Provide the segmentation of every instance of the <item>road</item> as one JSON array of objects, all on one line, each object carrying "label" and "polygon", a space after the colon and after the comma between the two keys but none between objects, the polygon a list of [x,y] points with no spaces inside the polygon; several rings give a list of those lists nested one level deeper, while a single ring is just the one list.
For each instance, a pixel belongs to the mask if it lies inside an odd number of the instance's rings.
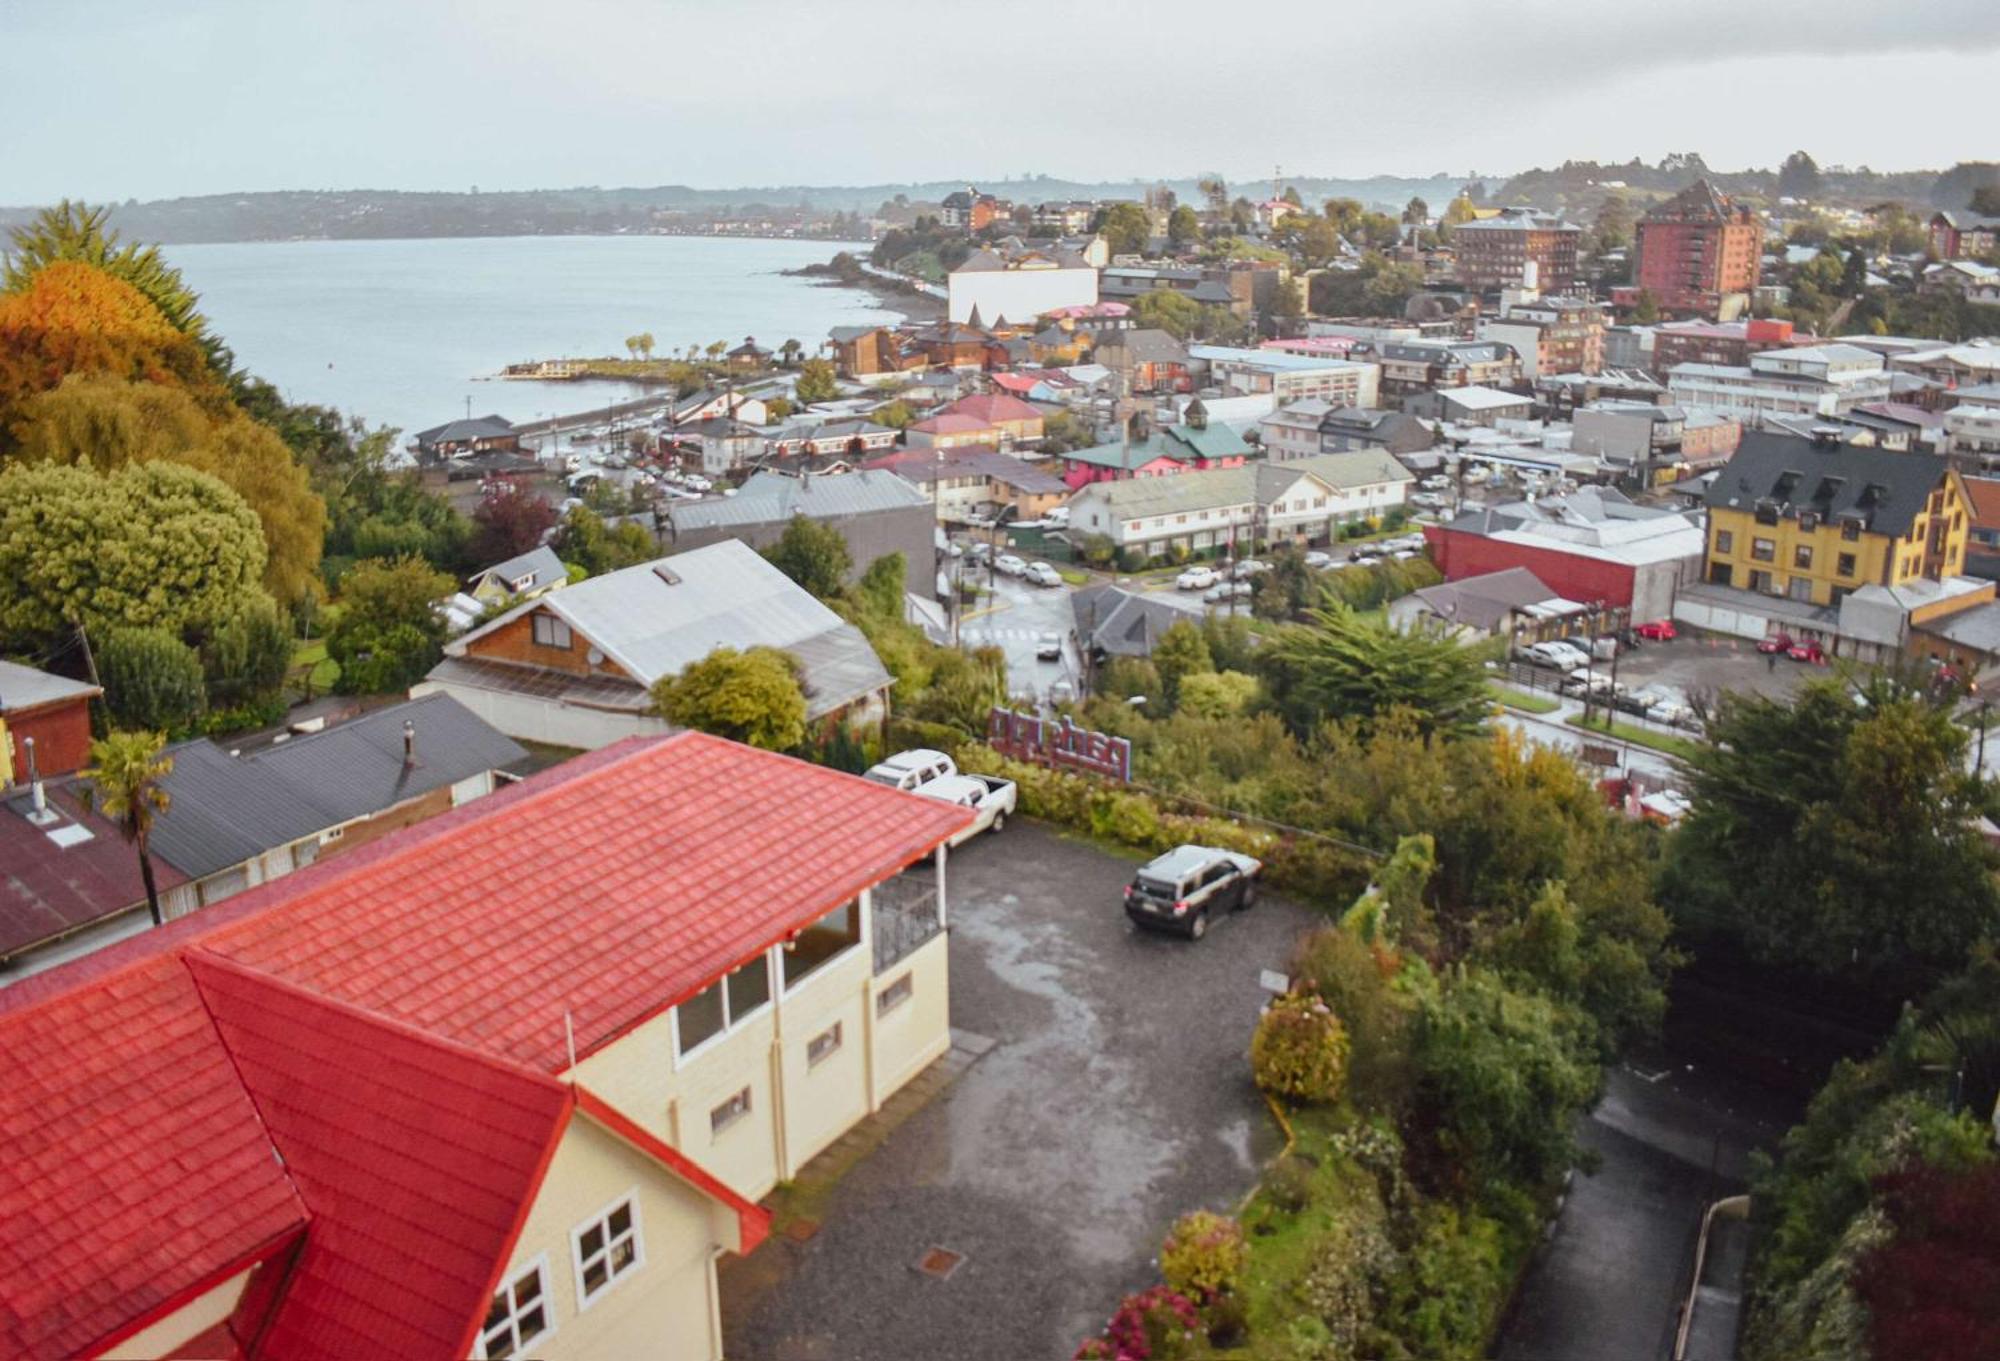
[{"label": "road", "polygon": [[[998,646],[1006,653],[1010,693],[1018,697],[1045,701],[1057,680],[1068,681],[1073,693],[1079,689],[1080,668],[1069,587],[1036,587],[1019,579],[980,570],[977,579],[984,586],[992,575],[993,593],[968,609],[960,623],[960,642],[967,647]],[[1062,654],[1059,660],[1045,661],[1035,655],[1041,639],[1051,633],[1062,639]]]},{"label": "road", "polygon": [[[1682,788],[1688,783],[1686,769],[1663,754],[1606,735],[1567,726],[1568,717],[1581,715],[1583,707],[1580,701],[1564,700],[1560,709],[1546,715],[1533,715],[1508,708],[1493,720],[1497,725],[1508,728],[1527,739],[1581,757],[1584,745],[1613,747],[1618,751],[1624,768],[1663,787]],[[1646,726],[1634,716],[1622,713],[1615,716],[1618,722]],[[1607,768],[1605,775],[1617,773]]]},{"label": "road", "polygon": [[[1230,1210],[1251,1187],[1278,1139],[1250,1077],[1246,1051],[1263,1000],[1258,971],[1284,968],[1296,939],[1315,914],[1267,893],[1253,909],[1225,918],[1200,943],[1134,930],[1118,905],[1135,863],[1022,822],[953,853],[948,864],[952,1025],[995,1041],[991,1049],[843,1177],[825,1202],[818,1233],[805,1243],[776,1234],[747,1266],[776,1266],[746,1299],[724,1284],[728,1355],[771,1361],[881,1361],[886,1358],[1022,1361],[1064,1357],[1101,1326],[1122,1295],[1155,1282],[1158,1244],[1174,1218],[1197,1207]],[[965,1254],[949,1280],[926,1279],[912,1267],[932,1245]]]}]

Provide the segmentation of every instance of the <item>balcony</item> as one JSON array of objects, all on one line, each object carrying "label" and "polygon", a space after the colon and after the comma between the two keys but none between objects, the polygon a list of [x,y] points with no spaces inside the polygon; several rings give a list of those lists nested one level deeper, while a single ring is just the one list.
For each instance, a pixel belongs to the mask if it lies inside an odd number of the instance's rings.
[{"label": "balcony", "polygon": [[875,887],[871,895],[871,924],[874,969],[879,975],[942,932],[937,885],[928,870],[911,869]]}]

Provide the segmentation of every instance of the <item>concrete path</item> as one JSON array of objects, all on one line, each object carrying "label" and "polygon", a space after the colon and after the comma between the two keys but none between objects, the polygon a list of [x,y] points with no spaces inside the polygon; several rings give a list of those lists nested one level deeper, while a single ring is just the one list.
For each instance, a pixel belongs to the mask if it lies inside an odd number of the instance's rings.
[{"label": "concrete path", "polygon": [[[1135,932],[1123,919],[1119,892],[1134,864],[1021,823],[953,854],[949,869],[953,1025],[996,1042],[926,1106],[907,1117],[823,1198],[817,1231],[803,1243],[778,1234],[749,1261],[759,1281],[744,1289],[737,1269],[723,1301],[730,1357],[765,1361],[882,1361],[893,1358],[1018,1361],[1065,1357],[1102,1323],[1121,1295],[1157,1280],[1153,1259],[1164,1230],[1178,1214],[1197,1207],[1232,1208],[1277,1142],[1249,1076],[1245,1053],[1261,1000],[1259,969],[1281,968],[1311,913],[1273,898],[1219,923],[1201,943]],[[917,1262],[934,1246],[963,1257],[945,1280],[920,1273]]]}]

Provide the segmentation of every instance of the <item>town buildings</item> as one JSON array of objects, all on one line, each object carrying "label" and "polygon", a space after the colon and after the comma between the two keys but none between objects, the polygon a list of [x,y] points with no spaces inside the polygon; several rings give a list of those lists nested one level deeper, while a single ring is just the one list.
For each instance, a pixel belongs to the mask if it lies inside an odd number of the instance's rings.
[{"label": "town buildings", "polygon": [[764,453],[776,458],[813,457],[838,453],[857,460],[894,448],[899,431],[862,417],[819,421],[800,420],[791,423],[764,439]]},{"label": "town buildings", "polygon": [[1446,387],[1476,385],[1498,388],[1512,387],[1522,379],[1521,357],[1511,344],[1489,341],[1361,341],[1349,352],[1352,359],[1377,363],[1381,370],[1379,389],[1383,399],[1396,398]]},{"label": "town buildings", "polygon": [[447,692],[510,737],[593,750],[628,736],[664,733],[671,729],[654,710],[650,687],[726,645],[739,650],[762,645],[785,651],[797,663],[809,719],[864,725],[885,716],[889,676],[863,635],[743,543],[730,539],[659,560],[608,573],[527,602],[447,644],[444,658],[412,693]]},{"label": "town buildings", "polygon": [[874,461],[869,467],[888,470],[912,485],[929,500],[938,523],[994,522],[1004,516],[1018,520],[1039,520],[1066,500],[1070,488],[1047,462],[1033,462],[983,446],[949,449],[913,449]]},{"label": "town buildings", "polygon": [[1572,415],[1572,451],[1601,458],[1620,476],[1640,488],[1650,488],[1724,462],[1734,452],[1743,429],[1739,421],[1716,413],[1691,413],[1677,405],[1618,399],[1600,399],[1578,408]]},{"label": "town buildings", "polygon": [[1990,256],[2000,247],[2000,217],[1983,216],[1967,210],[1937,212],[1931,220],[1928,229],[1929,252],[1943,261]]},{"label": "town buildings", "polygon": [[1504,302],[1499,317],[1479,321],[1478,338],[1510,345],[1521,359],[1521,377],[1531,381],[1545,374],[1598,374],[1604,366],[1604,315],[1600,304],[1585,298],[1555,296]]},{"label": "town buildings", "polygon": [[1451,231],[1450,240],[1455,257],[1457,278],[1466,288],[1482,292],[1523,287],[1560,295],[1575,285],[1580,228],[1556,215],[1525,207],[1509,207],[1495,215],[1461,223]]},{"label": "town buildings", "polygon": [[477,453],[496,452],[517,453],[520,449],[520,438],[512,423],[494,413],[484,416],[455,420],[417,433],[414,437],[414,445],[420,460],[425,462],[461,458]]},{"label": "town buildings", "polygon": [[1024,246],[1017,248],[981,248],[948,274],[948,317],[951,322],[976,326],[1005,319],[1021,325],[1057,308],[1094,305],[1099,298],[1097,269],[1075,251]]},{"label": "town buildings", "polygon": [[1754,353],[1745,367],[1704,364],[1678,364],[1667,373],[1671,397],[1679,405],[1711,409],[1743,416],[1837,416],[1862,404],[1887,400],[1894,387],[1879,353],[1838,342]]},{"label": "town buildings", "polygon": [[1251,454],[1250,446],[1228,426],[1208,420],[1205,411],[1198,401],[1190,406],[1190,419],[1179,425],[1156,425],[1140,415],[1127,423],[1123,439],[1061,454],[1064,482],[1073,489],[1097,482],[1178,474],[1241,466]]},{"label": "town buildings", "polygon": [[1162,329],[1141,327],[1101,334],[1093,353],[1094,362],[1103,366],[1118,378],[1125,392],[1134,394],[1185,393],[1194,391],[1194,362],[1186,346]]},{"label": "town buildings", "polygon": [[78,770],[87,764],[92,733],[89,704],[103,692],[99,686],[66,678],[13,662],[0,659],[0,787],[28,781],[31,761],[36,774],[51,778]]},{"label": "town buildings", "polygon": [[1189,349],[1190,358],[1207,365],[1211,385],[1221,389],[1225,396],[1267,395],[1280,404],[1308,398],[1326,399],[1341,405],[1369,407],[1377,402],[1380,372],[1377,364],[1330,357],[1311,357],[1265,349],[1248,349],[1198,344]]},{"label": "town buildings", "polygon": [[[755,1248],[770,1221],[755,1203],[949,1047],[944,842],[965,824],[964,811],[709,736],[620,743],[458,811],[0,993],[0,1105],[10,1137],[0,1176],[11,1250],[0,1262],[0,1351],[26,1361],[93,1355],[219,1357],[722,1356],[715,1259]],[[935,875],[902,873],[930,859]]]},{"label": "town buildings", "polygon": [[1809,439],[1750,431],[1707,492],[1708,527],[1703,578],[1711,583],[1818,604],[1839,604],[1845,595],[1869,583],[1891,588],[1918,580],[1938,581],[1961,574],[1966,562],[1968,503],[1958,475],[1942,457],[1843,443],[1832,437]]},{"label": "town buildings", "polygon": [[1748,206],[1736,204],[1703,181],[1699,181],[1643,214],[1636,225],[1634,287],[1653,296],[1662,311],[1678,315],[1696,314],[1719,319],[1727,312],[1740,312],[1757,285],[1762,254],[1763,222]]},{"label": "town buildings", "polygon": [[1664,374],[1679,364],[1692,363],[1737,367],[1748,366],[1751,355],[1791,347],[1818,345],[1819,338],[1796,331],[1789,320],[1754,318],[1727,322],[1689,321],[1665,323],[1651,328],[1652,344],[1650,361],[1644,366]]},{"label": "town buildings", "polygon": [[931,500],[907,481],[887,470],[860,469],[832,476],[799,476],[763,469],[751,475],[731,498],[713,497],[671,504],[664,513],[664,535],[674,551],[684,552],[728,539],[762,550],[779,541],[795,517],[802,517],[837,530],[850,552],[849,582],[855,581],[879,558],[895,552],[904,555],[906,590],[928,599],[935,594],[935,520]]},{"label": "town buildings", "polygon": [[1469,511],[1448,522],[1423,528],[1433,562],[1454,582],[1516,567],[1525,568],[1563,599],[1629,610],[1631,620],[1643,621],[1670,617],[1680,584],[1699,579],[1703,557],[1703,532],[1696,520],[1681,512],[1639,505],[1615,490],[1591,487],[1569,494]]}]

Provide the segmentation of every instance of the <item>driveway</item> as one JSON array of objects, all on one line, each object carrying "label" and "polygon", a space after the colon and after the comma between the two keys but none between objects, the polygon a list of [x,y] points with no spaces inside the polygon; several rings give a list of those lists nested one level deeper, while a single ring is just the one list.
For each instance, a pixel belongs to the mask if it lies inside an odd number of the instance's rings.
[{"label": "driveway", "polygon": [[[928,1357],[1022,1361],[1064,1357],[1102,1324],[1122,1294],[1153,1282],[1158,1241],[1176,1215],[1197,1207],[1233,1208],[1278,1140],[1247,1072],[1246,1049],[1260,1006],[1259,969],[1281,968],[1312,913],[1272,897],[1218,924],[1200,944],[1133,931],[1118,906],[1133,863],[1025,823],[954,853],[949,868],[952,1024],[996,1041],[993,1048],[849,1173],[826,1200],[820,1231],[803,1245],[778,1236],[758,1251],[788,1258],[783,1276],[726,1319],[730,1356],[748,1361],[852,1361]],[[914,1264],[933,1245],[964,1254],[964,1262],[943,1281],[920,1274]]]},{"label": "driveway", "polygon": [[[960,623],[960,640],[968,647],[995,645],[1005,652],[1010,693],[1025,697],[1031,690],[1038,700],[1046,698],[1053,683],[1066,678],[1074,691],[1079,685],[1078,658],[1070,587],[1041,587],[979,568],[976,579],[983,586],[991,585],[992,593],[967,610]],[[1063,639],[1061,659],[1044,661],[1035,656],[1041,636],[1052,633]],[[969,580],[974,568],[965,567]]]}]

